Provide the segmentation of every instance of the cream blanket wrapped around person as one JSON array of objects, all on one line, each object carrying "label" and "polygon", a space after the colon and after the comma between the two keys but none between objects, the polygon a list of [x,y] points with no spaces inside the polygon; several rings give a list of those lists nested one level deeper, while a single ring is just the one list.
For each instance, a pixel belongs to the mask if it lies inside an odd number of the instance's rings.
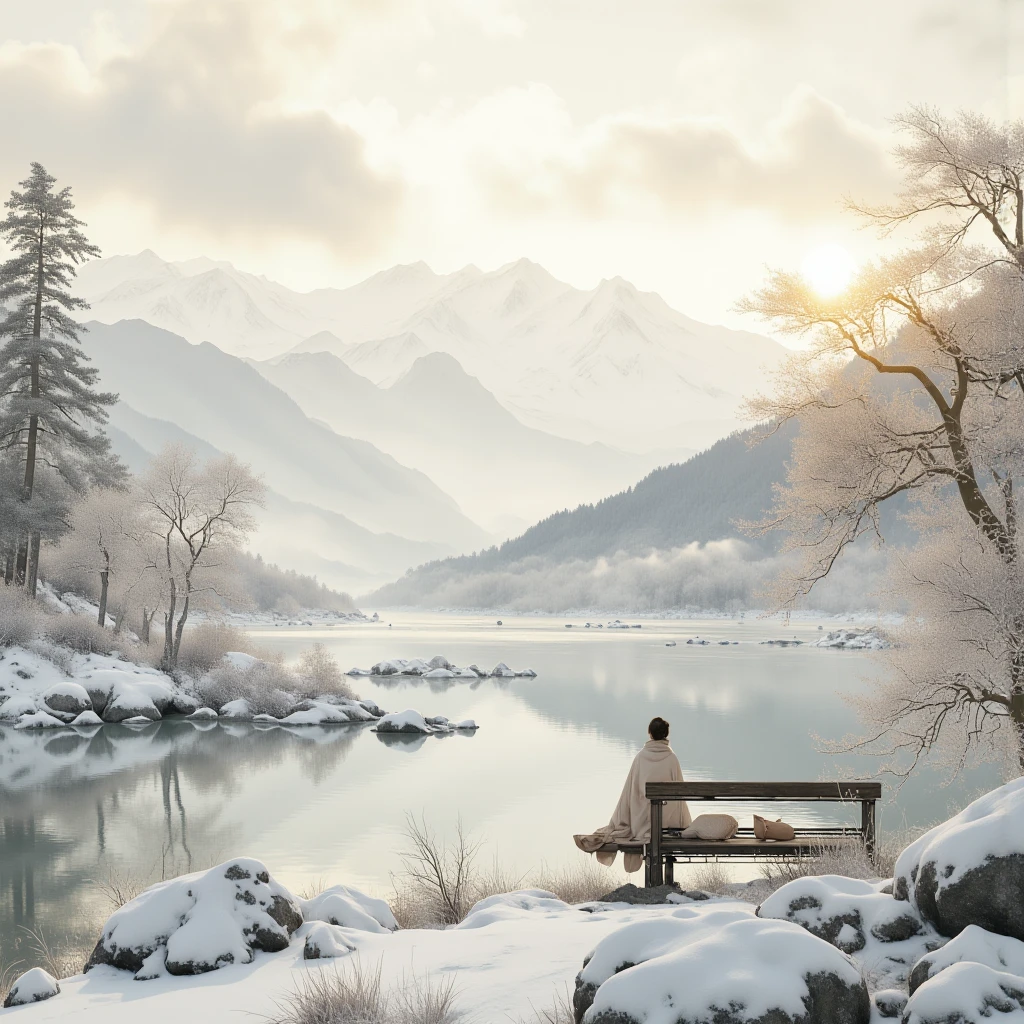
[{"label": "cream blanket wrapped around person", "polygon": [[[599,861],[607,866],[613,864],[615,853],[598,852],[601,846],[612,843],[647,843],[650,838],[650,804],[645,795],[646,785],[650,782],[684,782],[679,762],[668,740],[649,740],[635,757],[610,821],[607,825],[591,834],[573,836],[577,847],[588,853],[595,853]],[[684,828],[690,825],[691,817],[687,804],[681,800],[665,803],[663,810],[663,828]],[[626,853],[623,858],[626,872],[636,872],[642,864],[641,854]]]}]

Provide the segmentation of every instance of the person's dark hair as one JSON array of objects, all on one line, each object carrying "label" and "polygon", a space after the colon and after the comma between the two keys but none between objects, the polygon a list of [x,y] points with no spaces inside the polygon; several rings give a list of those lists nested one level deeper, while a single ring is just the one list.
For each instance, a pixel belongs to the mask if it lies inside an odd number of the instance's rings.
[{"label": "person's dark hair", "polygon": [[655,717],[650,722],[648,728],[649,735],[655,740],[664,740],[668,738],[669,732],[669,722],[660,717]]}]

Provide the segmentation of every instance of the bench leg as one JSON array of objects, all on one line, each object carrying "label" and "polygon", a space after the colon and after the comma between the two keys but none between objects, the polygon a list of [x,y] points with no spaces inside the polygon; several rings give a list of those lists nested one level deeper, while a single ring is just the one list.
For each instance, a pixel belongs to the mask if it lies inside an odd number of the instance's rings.
[{"label": "bench leg", "polygon": [[660,801],[655,800],[651,802],[651,827],[650,848],[651,870],[651,886],[656,887],[664,884],[663,871],[663,859],[661,847],[663,816],[662,812],[663,806]]},{"label": "bench leg", "polygon": [[876,806],[874,800],[864,800],[862,804],[862,824],[861,828],[864,845],[869,858],[873,859],[875,851],[876,837]]},{"label": "bench leg", "polygon": [[672,856],[665,856],[665,868],[664,879],[666,884],[670,885],[674,885],[674,869],[675,861]]}]

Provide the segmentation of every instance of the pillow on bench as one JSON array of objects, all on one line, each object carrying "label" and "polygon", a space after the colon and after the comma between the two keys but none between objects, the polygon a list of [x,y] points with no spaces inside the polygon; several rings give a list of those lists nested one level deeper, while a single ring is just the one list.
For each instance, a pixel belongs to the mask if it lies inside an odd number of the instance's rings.
[{"label": "pillow on bench", "polygon": [[795,837],[795,832],[792,826],[779,819],[772,821],[757,815],[753,815],[753,828],[756,839],[760,841],[792,841]]},{"label": "pillow on bench", "polygon": [[693,819],[692,824],[680,833],[680,839],[698,839],[708,841],[724,841],[732,838],[738,830],[738,821],[730,814],[715,813],[713,814],[702,814]]}]

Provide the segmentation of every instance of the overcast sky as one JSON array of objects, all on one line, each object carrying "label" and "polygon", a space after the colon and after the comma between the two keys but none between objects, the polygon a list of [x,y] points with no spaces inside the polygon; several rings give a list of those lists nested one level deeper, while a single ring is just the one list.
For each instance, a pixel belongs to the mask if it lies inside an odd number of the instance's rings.
[{"label": "overcast sky", "polygon": [[888,118],[913,102],[979,110],[999,119],[1014,115],[1024,82],[1012,62],[1022,0],[388,0],[0,0],[0,189],[5,193],[37,159],[73,189],[92,236],[108,254],[152,248],[166,259],[208,254],[299,288],[349,284],[384,266],[423,259],[442,273],[473,262],[487,270],[525,255],[577,286],[620,274],[702,320],[740,324],[730,305],[772,265],[796,265],[813,247],[838,242],[861,259],[875,243],[841,207],[841,196],[881,199],[895,187]]}]

